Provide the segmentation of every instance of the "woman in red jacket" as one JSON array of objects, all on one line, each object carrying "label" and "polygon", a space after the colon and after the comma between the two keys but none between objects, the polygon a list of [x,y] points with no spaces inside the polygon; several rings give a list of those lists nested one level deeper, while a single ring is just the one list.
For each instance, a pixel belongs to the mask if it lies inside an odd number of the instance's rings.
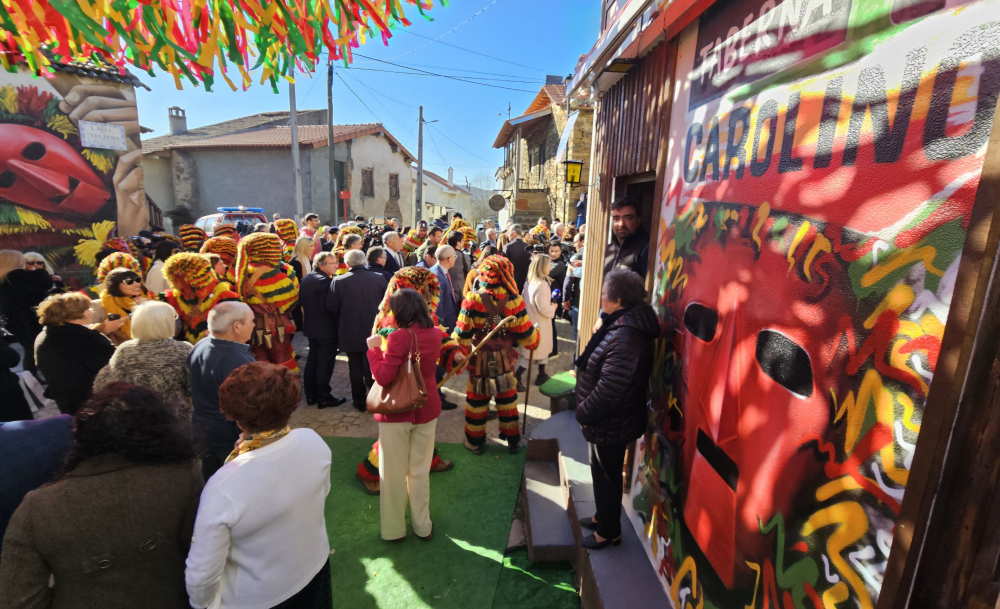
[{"label": "woman in red jacket", "polygon": [[389,386],[396,377],[399,367],[406,364],[414,335],[419,355],[420,372],[428,391],[428,403],[417,410],[395,415],[374,415],[379,427],[381,492],[380,497],[381,538],[391,541],[402,541],[406,536],[405,512],[408,498],[414,533],[423,540],[431,540],[432,524],[429,513],[429,476],[435,437],[436,421],[441,411],[441,403],[435,387],[435,364],[440,354],[443,330],[433,324],[426,301],[415,289],[401,289],[390,297],[389,304],[399,329],[389,335],[385,352],[380,349],[381,337],[377,334],[368,339],[368,357],[373,377],[383,387]]}]

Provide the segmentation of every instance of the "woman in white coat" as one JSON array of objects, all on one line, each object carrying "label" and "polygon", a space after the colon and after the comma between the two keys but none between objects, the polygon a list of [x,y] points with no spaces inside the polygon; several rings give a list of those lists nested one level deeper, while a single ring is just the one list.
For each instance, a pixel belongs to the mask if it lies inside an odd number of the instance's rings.
[{"label": "woman in white coat", "polygon": [[[537,254],[532,259],[522,295],[530,321],[537,327],[540,335],[540,341],[535,354],[542,354],[537,363],[538,373],[533,384],[540,386],[550,378],[546,373],[545,367],[546,357],[552,351],[554,339],[552,322],[557,310],[557,304],[552,301],[549,273],[551,269],[551,258],[544,254]],[[530,351],[520,348],[520,360],[518,369],[515,373],[518,391],[525,391],[522,376],[529,363]]]}]

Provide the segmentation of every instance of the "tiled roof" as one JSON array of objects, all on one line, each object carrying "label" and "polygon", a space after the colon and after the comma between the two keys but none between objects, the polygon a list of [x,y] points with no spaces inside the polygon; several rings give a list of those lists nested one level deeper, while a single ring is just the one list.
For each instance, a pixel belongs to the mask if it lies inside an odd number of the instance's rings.
[{"label": "tiled roof", "polygon": [[150,89],[128,70],[121,71],[118,67],[89,59],[87,60],[79,60],[68,63],[54,61],[50,64],[54,71],[79,75],[101,80],[130,85],[137,88],[141,87]]},{"label": "tiled roof", "polygon": [[[472,194],[464,188],[457,183],[451,186],[449,186],[447,179],[435,173],[430,171],[425,168],[422,172],[442,185],[447,188],[453,188],[467,194]],[[414,171],[414,177],[416,174]]]},{"label": "tiled roof", "polygon": [[[274,126],[209,137],[190,139],[164,146],[165,149],[220,148],[278,148],[291,147],[291,129],[287,126]],[[403,154],[411,159],[416,158],[388,132],[380,122],[354,125],[334,125],[334,143],[341,142],[367,135],[382,134],[399,148]],[[300,145],[316,148],[327,146],[328,125],[304,125],[297,128]]]},{"label": "tiled roof", "polygon": [[[550,107],[553,105],[560,106],[565,106],[567,100],[565,95],[566,87],[564,83],[557,85],[543,85],[532,102],[522,115],[510,120],[515,120]],[[505,121],[498,135],[494,144],[494,148],[499,148],[508,143],[515,130],[509,121]],[[579,93],[573,99],[580,99]]]},{"label": "tiled roof", "polygon": [[[290,113],[286,111],[272,111],[238,118],[188,130],[182,134],[161,136],[153,138],[144,139],[142,143],[144,155],[160,151],[174,145],[247,130],[288,119]],[[300,115],[308,111],[299,111]]]}]

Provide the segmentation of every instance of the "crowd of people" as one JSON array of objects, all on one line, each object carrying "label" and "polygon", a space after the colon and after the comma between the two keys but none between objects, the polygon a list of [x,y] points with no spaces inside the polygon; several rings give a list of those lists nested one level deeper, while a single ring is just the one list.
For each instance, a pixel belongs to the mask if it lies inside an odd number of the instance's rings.
[{"label": "crowd of people", "polygon": [[[176,237],[154,229],[132,240],[113,238],[96,254],[96,284],[71,291],[38,254],[0,250],[0,310],[9,338],[1,342],[0,453],[11,491],[0,500],[0,596],[9,607],[132,607],[221,607],[331,607],[330,566],[324,507],[330,488],[331,450],[313,430],[288,427],[303,393],[306,404],[320,409],[344,405],[349,398],[332,394],[331,381],[338,353],[347,356],[353,407],[366,412],[372,388],[388,387],[404,367],[416,367],[427,388],[427,404],[407,412],[375,415],[380,437],[356,470],[365,491],[380,496],[381,538],[392,543],[407,539],[406,508],[417,539],[432,539],[429,474],[454,467],[435,450],[435,425],[441,411],[459,408],[436,387],[446,376],[467,373],[464,447],[478,456],[485,452],[487,420],[498,418],[499,436],[512,454],[522,445],[517,402],[534,362],[536,386],[548,381],[547,361],[558,354],[555,318],[571,319],[576,337],[583,274],[584,230],[542,218],[530,230],[511,222],[500,232],[490,220],[473,229],[459,213],[405,230],[396,218],[377,228],[360,218],[336,227],[322,227],[316,214],[307,214],[300,225],[282,218],[255,227],[215,225],[211,238],[196,226],[183,225]],[[604,254],[603,313],[583,354],[577,360],[579,418],[592,449],[597,515],[582,526],[597,529],[583,544],[596,549],[620,539],[617,512],[625,447],[645,429],[645,387],[660,326],[642,288],[649,242],[639,227],[638,203],[623,198],[612,205],[612,239]],[[23,371],[42,382],[62,415],[37,421],[11,368],[23,357]],[[302,372],[291,342],[294,332],[303,332],[309,346]]]}]

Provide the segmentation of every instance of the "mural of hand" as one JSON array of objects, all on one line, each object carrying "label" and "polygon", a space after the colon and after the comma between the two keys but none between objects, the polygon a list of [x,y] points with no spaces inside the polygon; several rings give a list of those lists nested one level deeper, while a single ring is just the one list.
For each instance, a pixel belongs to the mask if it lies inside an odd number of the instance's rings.
[{"label": "mural of hand", "polygon": [[125,128],[126,136],[138,135],[140,131],[136,101],[126,98],[123,92],[117,88],[109,85],[81,85],[74,86],[59,105],[61,111],[67,114],[75,126],[81,120],[100,123],[121,125]]},{"label": "mural of hand", "polygon": [[124,154],[120,157],[114,173],[113,180],[117,204],[117,217],[118,235],[123,236],[136,235],[139,231],[145,229],[148,224],[148,209],[143,188],[143,170],[140,164],[142,157],[141,149]]}]

